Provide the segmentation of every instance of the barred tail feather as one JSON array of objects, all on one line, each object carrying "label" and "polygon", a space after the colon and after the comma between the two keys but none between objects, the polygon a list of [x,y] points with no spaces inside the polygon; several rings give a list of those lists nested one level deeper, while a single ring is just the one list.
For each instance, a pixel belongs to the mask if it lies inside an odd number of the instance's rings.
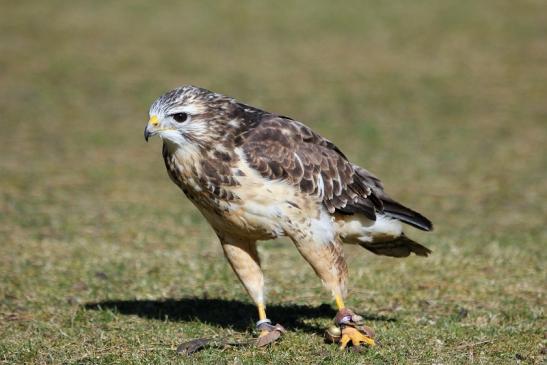
[{"label": "barred tail feather", "polygon": [[360,242],[359,244],[366,249],[378,255],[382,255],[394,257],[406,257],[413,253],[419,256],[428,256],[432,251],[424,246],[410,239],[404,234],[391,241],[371,243],[373,242]]}]

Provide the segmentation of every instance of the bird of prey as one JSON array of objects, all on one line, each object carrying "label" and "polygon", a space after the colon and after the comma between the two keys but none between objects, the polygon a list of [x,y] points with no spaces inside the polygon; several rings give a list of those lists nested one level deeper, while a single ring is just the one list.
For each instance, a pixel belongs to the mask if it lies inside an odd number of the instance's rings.
[{"label": "bird of prey", "polygon": [[276,331],[281,332],[280,326],[272,326],[265,309],[264,280],[256,245],[257,241],[287,236],[332,294],[341,314],[337,323],[341,329],[341,348],[350,341],[354,344],[374,344],[370,334],[359,325],[360,318],[344,306],[348,272],[343,252],[343,244],[357,244],[376,254],[404,258],[412,253],[425,257],[432,251],[407,237],[403,232],[403,223],[425,231],[432,230],[432,223],[422,215],[402,205],[387,195],[380,180],[367,170],[351,162],[337,146],[302,123],[290,118],[247,105],[232,98],[198,87],[187,85],[167,92],[154,101],[149,110],[149,120],[144,132],[145,139],[158,135],[163,141],[163,159],[169,176],[199,210],[215,231],[228,261],[258,309],[259,339]]}]

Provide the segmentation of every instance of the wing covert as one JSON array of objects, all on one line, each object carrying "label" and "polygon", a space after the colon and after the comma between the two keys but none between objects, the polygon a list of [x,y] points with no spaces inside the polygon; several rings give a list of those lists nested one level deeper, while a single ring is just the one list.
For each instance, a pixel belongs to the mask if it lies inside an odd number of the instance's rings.
[{"label": "wing covert", "polygon": [[284,180],[297,187],[304,193],[319,197],[330,213],[337,211],[341,213],[352,214],[358,205],[360,212],[374,220],[376,210],[382,211],[382,202],[374,196],[374,192],[356,172],[353,166],[333,143],[315,133],[311,129],[300,123],[291,119],[272,115],[264,115],[262,120],[250,129],[245,131],[241,145],[248,163],[264,177],[271,180]]}]

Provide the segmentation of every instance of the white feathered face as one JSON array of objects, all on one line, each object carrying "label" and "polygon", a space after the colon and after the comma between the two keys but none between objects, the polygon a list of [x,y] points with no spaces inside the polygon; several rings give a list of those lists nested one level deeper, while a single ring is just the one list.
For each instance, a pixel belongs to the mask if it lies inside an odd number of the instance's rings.
[{"label": "white feathered face", "polygon": [[168,92],[157,99],[152,105],[149,111],[149,121],[143,133],[146,141],[151,137],[157,135],[165,142],[172,145],[186,147],[190,144],[204,144],[214,138],[221,130],[217,116],[224,114],[226,104],[230,104],[231,100],[225,96],[192,86],[185,86]]}]

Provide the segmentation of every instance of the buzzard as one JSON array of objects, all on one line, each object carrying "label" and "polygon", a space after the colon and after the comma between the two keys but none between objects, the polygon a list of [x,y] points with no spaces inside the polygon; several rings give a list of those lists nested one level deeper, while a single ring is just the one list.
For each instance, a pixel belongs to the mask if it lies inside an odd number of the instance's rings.
[{"label": "buzzard", "polygon": [[198,209],[216,232],[228,261],[258,309],[259,346],[278,337],[283,330],[281,326],[272,326],[265,312],[264,280],[256,245],[257,241],[285,236],[290,238],[333,296],[339,311],[335,321],[339,330],[333,334],[343,349],[350,340],[354,345],[374,344],[370,331],[360,325],[361,318],[344,306],[348,272],[343,252],[343,244],[357,244],[378,255],[405,257],[412,253],[425,257],[432,251],[407,237],[403,232],[403,222],[424,231],[432,230],[432,224],[427,218],[395,201],[386,193],[380,180],[367,170],[351,162],[337,146],[305,125],[291,118],[265,111],[203,88],[187,85],[168,92],[154,101],[149,111],[149,121],[144,131],[145,140],[157,134],[163,141],[162,155],[169,177]]}]

